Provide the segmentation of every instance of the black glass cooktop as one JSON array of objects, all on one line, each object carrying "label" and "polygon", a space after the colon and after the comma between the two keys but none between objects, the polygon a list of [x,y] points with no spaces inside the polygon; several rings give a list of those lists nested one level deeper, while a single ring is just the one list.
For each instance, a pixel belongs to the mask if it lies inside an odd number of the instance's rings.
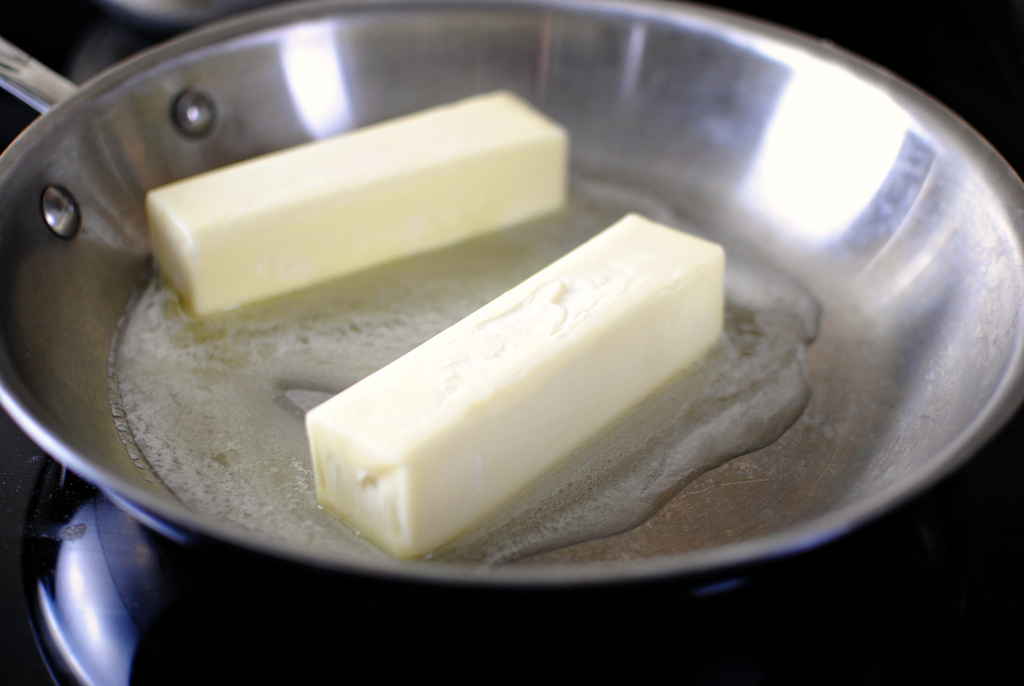
[{"label": "black glass cooktop", "polygon": [[[0,421],[0,683],[74,683],[89,673],[104,683],[238,682],[285,668],[294,680],[326,670],[337,678],[357,676],[356,665],[370,665],[375,674],[507,670],[529,679],[538,667],[585,673],[588,667],[616,664],[658,676],[655,666],[684,681],[711,684],[874,684],[956,680],[993,681],[1002,667],[1019,673],[1016,656],[1024,642],[1024,518],[1019,504],[1024,493],[1024,471],[1017,446],[1024,418],[1021,414],[972,463],[934,490],[865,529],[803,556],[703,579],[574,591],[489,591],[381,584],[367,579],[322,575],[215,549],[186,549],[145,529],[88,485],[49,459],[3,415]],[[880,63],[945,102],[994,143],[1017,170],[1024,168],[1024,2],[927,2],[927,12],[907,1],[811,4],[764,0],[709,3],[771,20],[826,39]],[[123,28],[94,5],[76,0],[11,0],[0,15],[0,33],[47,64],[80,77],[95,64],[129,53],[156,38]],[[0,91],[0,141],[4,146],[36,115]]]}]

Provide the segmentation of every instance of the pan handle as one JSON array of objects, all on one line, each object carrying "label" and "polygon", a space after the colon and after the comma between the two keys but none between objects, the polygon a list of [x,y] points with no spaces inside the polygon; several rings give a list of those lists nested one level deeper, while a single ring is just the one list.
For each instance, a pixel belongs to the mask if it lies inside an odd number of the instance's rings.
[{"label": "pan handle", "polygon": [[77,91],[77,85],[43,65],[0,36],[0,86],[39,112],[44,113],[56,104],[70,96]]}]

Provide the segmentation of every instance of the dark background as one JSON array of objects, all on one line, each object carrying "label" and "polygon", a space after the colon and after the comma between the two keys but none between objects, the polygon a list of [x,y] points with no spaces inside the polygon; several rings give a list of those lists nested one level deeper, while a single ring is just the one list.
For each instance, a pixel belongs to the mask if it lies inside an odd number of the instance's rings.
[{"label": "dark background", "polygon": [[[478,650],[516,674],[531,675],[537,657],[558,656],[556,663],[567,668],[615,662],[670,665],[673,675],[699,683],[732,684],[814,683],[843,684],[962,680],[993,681],[1001,667],[1020,675],[1019,654],[1024,646],[1024,518],[1021,513],[1024,477],[1018,440],[1024,420],[1021,414],[970,464],[933,491],[861,531],[811,553],[756,569],[735,570],[726,578],[571,593],[467,593],[436,589],[386,589],[357,580],[307,578],[258,562],[187,553],[183,565],[197,576],[232,577],[231,587],[204,581],[150,633],[135,679],[168,682],[199,673],[199,662],[212,655],[252,670],[293,647],[307,649],[311,659],[358,660],[367,653],[378,657],[377,674],[412,666],[427,673],[464,666],[466,649]],[[1010,0],[913,3],[906,0],[811,3],[760,0],[707,3],[769,20],[824,39],[884,66],[950,106],[994,144],[1017,170],[1024,169],[1024,9]],[[31,576],[22,560],[27,512],[49,460],[4,417],[0,417],[0,683],[48,683],[45,664],[34,642],[24,590]],[[0,34],[56,70],[64,70],[86,33],[109,19],[103,10],[85,0],[8,0],[0,14]],[[294,624],[266,641],[232,624],[232,618],[252,619],[251,594],[275,586],[263,614],[301,623],[304,613],[289,614],[289,605],[319,602],[344,584],[358,600],[324,604],[338,640],[309,639]],[[6,145],[36,114],[0,91],[0,146]],[[410,644],[421,645],[425,633],[436,647],[430,661],[410,665],[401,658],[379,663],[380,654],[403,654]],[[220,618],[212,622],[204,610],[213,607]],[[126,47],[159,38],[151,34]]]}]

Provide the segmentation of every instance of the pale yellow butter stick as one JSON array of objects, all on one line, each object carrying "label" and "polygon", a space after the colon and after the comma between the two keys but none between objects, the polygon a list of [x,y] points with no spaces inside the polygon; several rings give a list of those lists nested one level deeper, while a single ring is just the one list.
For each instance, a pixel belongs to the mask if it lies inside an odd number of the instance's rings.
[{"label": "pale yellow butter stick", "polygon": [[200,316],[300,289],[331,278],[515,224],[555,210],[565,204],[568,138],[564,129],[509,92],[501,91],[474,97],[326,139],[259,157],[150,190],[146,202],[153,251],[159,268],[180,293],[187,308]]},{"label": "pale yellow butter stick", "polygon": [[718,339],[722,328],[724,251],[717,245],[631,214],[585,244],[402,357],[307,413],[306,420],[319,501],[386,551],[401,557],[428,553],[457,536],[689,365]]}]

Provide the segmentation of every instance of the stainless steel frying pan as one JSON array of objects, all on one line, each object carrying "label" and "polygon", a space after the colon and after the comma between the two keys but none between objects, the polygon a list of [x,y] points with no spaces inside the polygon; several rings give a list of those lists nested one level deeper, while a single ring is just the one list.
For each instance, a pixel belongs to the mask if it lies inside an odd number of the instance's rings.
[{"label": "stainless steel frying pan", "polygon": [[[890,75],[832,47],[767,25],[693,6],[644,2],[550,2],[331,2],[279,8],[213,25],[138,56],[75,90],[60,84],[35,98],[41,109],[60,100],[0,157],[0,376],[3,406],[42,448],[158,529],[185,542],[210,539],[319,567],[395,576],[504,583],[577,583],[691,574],[793,553],[842,534],[904,502],[965,462],[1009,417],[1022,398],[1023,186],[999,154],[950,111]],[[777,442],[700,476],[637,530],[495,569],[420,562],[356,561],[295,541],[261,538],[228,521],[198,512],[165,490],[121,440],[108,389],[111,341],[151,268],[141,203],[146,190],[171,180],[342,130],[495,88],[516,90],[568,127],[573,137],[573,166],[584,173],[642,188],[730,249],[758,256],[807,289],[821,306],[820,330],[805,359],[813,393],[808,407]],[[303,85],[285,63],[297,45],[332,65],[330,81]],[[317,100],[318,87],[334,94]]]}]

